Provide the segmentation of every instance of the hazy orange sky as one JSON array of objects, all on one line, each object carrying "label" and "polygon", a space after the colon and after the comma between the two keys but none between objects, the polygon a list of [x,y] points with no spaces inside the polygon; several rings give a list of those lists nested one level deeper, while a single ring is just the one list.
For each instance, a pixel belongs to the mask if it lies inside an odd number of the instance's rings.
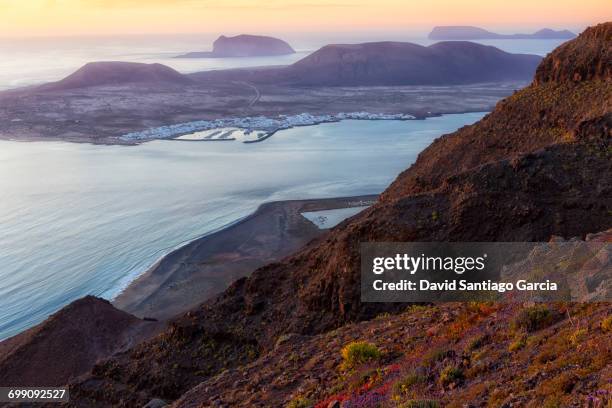
[{"label": "hazy orange sky", "polygon": [[612,19],[611,0],[367,0],[154,0],[0,0],[1,25],[0,36],[79,35],[159,33],[210,33],[219,32],[234,34],[245,32],[256,33],[272,33],[318,31],[377,30],[427,30],[434,25],[465,24],[502,29],[528,29],[545,27],[578,29],[594,23]]}]

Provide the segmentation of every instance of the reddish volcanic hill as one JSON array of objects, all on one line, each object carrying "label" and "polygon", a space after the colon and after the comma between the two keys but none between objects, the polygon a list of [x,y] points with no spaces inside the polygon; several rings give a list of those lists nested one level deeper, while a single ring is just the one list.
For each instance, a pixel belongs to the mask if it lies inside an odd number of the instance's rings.
[{"label": "reddish volcanic hill", "polygon": [[135,84],[142,83],[183,85],[192,82],[189,78],[183,75],[171,68],[161,64],[151,64],[111,61],[113,62],[94,62],[88,63],[74,73],[63,79],[57,82],[43,85],[38,89],[47,90],[64,90],[96,86],[107,85]]},{"label": "reddish volcanic hill", "polygon": [[602,24],[585,31],[581,36],[581,42],[570,41],[562,45],[552,54],[544,60],[537,70],[535,84],[543,84],[547,82],[577,82],[593,80],[608,80],[612,75],[612,33],[609,24]]},{"label": "reddish volcanic hill", "polygon": [[133,316],[114,308],[108,301],[89,296],[72,303],[33,328],[0,343],[0,383],[4,386],[59,386],[65,384],[71,379],[88,371],[97,360],[129,347],[136,343],[158,327],[155,323],[145,322]]}]

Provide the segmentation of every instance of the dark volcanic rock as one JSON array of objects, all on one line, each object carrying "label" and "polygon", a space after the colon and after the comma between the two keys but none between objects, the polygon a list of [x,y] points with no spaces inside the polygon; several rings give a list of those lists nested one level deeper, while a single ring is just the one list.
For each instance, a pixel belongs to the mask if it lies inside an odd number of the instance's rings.
[{"label": "dark volcanic rock", "polygon": [[[525,310],[520,303],[473,304],[466,303],[440,303],[435,306],[409,306],[400,314],[378,316],[372,320],[344,326],[333,331],[313,336],[286,335],[282,337],[273,349],[251,364],[228,370],[201,383],[172,404],[172,408],[196,408],[219,406],[236,408],[301,406],[294,402],[299,397],[312,403],[306,406],[321,408],[360,407],[450,407],[454,406],[471,407],[501,406],[528,407],[544,405],[537,402],[549,397],[551,388],[546,388],[547,380],[558,375],[565,379],[569,370],[576,384],[586,384],[574,388],[564,398],[564,407],[584,406],[584,392],[609,382],[609,367],[603,366],[612,356],[609,345],[612,341],[612,332],[604,332],[596,327],[612,310],[610,303],[572,303],[559,307],[544,306],[551,312],[571,316],[537,332],[538,337],[547,339],[511,353],[507,352],[509,345],[516,341],[510,322],[518,319]],[[411,387],[411,398],[425,397],[438,403],[403,404],[377,397],[400,380],[404,372],[417,373],[436,372],[452,364],[472,373],[478,369],[478,375],[445,389],[439,386],[438,377],[421,374],[420,383]],[[342,358],[339,349],[356,339],[368,341],[388,356],[382,361],[355,368],[356,373],[341,371]],[[584,345],[577,347],[567,339],[554,347],[557,363],[566,362],[562,370],[550,365],[551,343],[558,339],[566,339],[576,332],[575,321],[586,324],[587,320],[593,323],[581,339]],[[496,391],[510,396],[503,404],[482,386],[484,380],[493,384]],[[589,364],[585,362],[603,362],[591,369],[587,376],[574,374]],[[433,354],[439,356],[439,362],[430,362]],[[368,380],[366,387],[359,388],[355,385]],[[575,366],[568,365],[566,361],[580,361]],[[581,380],[588,377],[588,385]],[[383,405],[375,404],[382,399]]]},{"label": "dark volcanic rock", "polygon": [[286,68],[244,69],[210,72],[195,74],[195,78],[246,80],[252,82],[284,84],[303,86],[376,86],[399,85],[446,85],[511,80],[531,79],[541,58],[535,55],[513,54],[507,53],[494,47],[468,42],[442,42],[426,47],[411,43],[395,42],[378,42],[374,43],[328,45]]},{"label": "dark volcanic rock", "polygon": [[556,31],[551,29],[546,28],[539,30],[532,34],[507,34],[509,35],[495,33],[478,27],[470,26],[438,26],[433,29],[427,38],[435,40],[465,40],[488,39],[571,39],[576,37],[575,34],[567,30]]},{"label": "dark volcanic rock", "polygon": [[237,36],[232,37],[220,36],[213,44],[213,52],[193,52],[179,56],[179,58],[201,58],[206,57],[210,58],[221,57],[246,57],[286,55],[295,53],[292,47],[285,41],[272,37],[242,34]]},{"label": "dark volcanic rock", "polygon": [[98,359],[107,357],[113,353],[131,346],[154,331],[158,324],[148,323],[115,308],[106,300],[89,296],[73,302],[40,324],[20,334],[0,343],[0,384],[15,386],[59,386],[65,384],[71,379],[90,370],[93,365]]},{"label": "dark volcanic rock", "polygon": [[192,82],[188,77],[167,66],[157,63],[151,64],[111,61],[113,62],[94,62],[88,63],[72,74],[60,81],[43,85],[38,88],[40,90],[64,90],[96,86],[146,83],[160,85],[166,84],[181,85],[188,84]]},{"label": "dark volcanic rock", "polygon": [[606,23],[589,28],[580,36],[581,42],[568,42],[562,45],[544,60],[537,70],[535,82],[539,84],[547,82],[565,82],[570,81],[577,82],[597,79],[609,81],[612,76],[612,24]]}]

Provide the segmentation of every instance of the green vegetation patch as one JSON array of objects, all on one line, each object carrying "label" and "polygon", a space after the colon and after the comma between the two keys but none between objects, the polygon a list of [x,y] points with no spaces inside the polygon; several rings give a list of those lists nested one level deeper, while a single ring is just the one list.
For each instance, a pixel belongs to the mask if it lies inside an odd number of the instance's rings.
[{"label": "green vegetation patch", "polygon": [[579,345],[587,338],[588,334],[588,330],[584,328],[583,329],[579,329],[572,333],[570,337],[570,342],[573,346],[577,346]]},{"label": "green vegetation patch", "polygon": [[306,398],[302,397],[297,397],[293,399],[287,404],[286,408],[309,408],[313,406],[312,402]]},{"label": "green vegetation patch", "polygon": [[467,344],[465,350],[466,352],[470,352],[478,349],[487,344],[491,341],[490,335],[486,334],[482,335],[481,335],[473,337]]},{"label": "green vegetation patch", "polygon": [[440,404],[437,401],[433,400],[409,400],[399,405],[399,408],[440,408]]},{"label": "green vegetation patch", "polygon": [[382,354],[378,348],[374,344],[363,341],[356,341],[348,344],[341,350],[341,354],[344,361],[343,364],[345,368],[352,368],[356,366],[380,359]]},{"label": "green vegetation patch", "polygon": [[525,347],[527,342],[525,336],[520,336],[511,343],[510,344],[507,351],[512,352],[517,351]]},{"label": "green vegetation patch", "polygon": [[454,351],[447,348],[441,347],[442,348],[437,348],[430,351],[423,357],[424,364],[428,366],[432,366],[436,363],[442,361],[447,358],[454,356]]},{"label": "green vegetation patch", "polygon": [[463,371],[459,367],[453,366],[447,366],[440,372],[440,376],[439,380],[440,384],[444,386],[448,385],[452,383],[457,383],[461,382],[464,378]]},{"label": "green vegetation patch", "polygon": [[536,305],[534,306],[528,307],[521,310],[513,323],[514,328],[526,330],[528,332],[540,330],[549,326],[556,322],[560,317],[558,313],[544,305]]},{"label": "green vegetation patch", "polygon": [[417,384],[424,383],[427,381],[427,377],[414,372],[411,372],[398,381],[393,385],[393,396],[406,396],[412,387]]},{"label": "green vegetation patch", "polygon": [[612,314],[611,316],[607,316],[601,323],[601,327],[604,332],[607,332],[612,331]]}]

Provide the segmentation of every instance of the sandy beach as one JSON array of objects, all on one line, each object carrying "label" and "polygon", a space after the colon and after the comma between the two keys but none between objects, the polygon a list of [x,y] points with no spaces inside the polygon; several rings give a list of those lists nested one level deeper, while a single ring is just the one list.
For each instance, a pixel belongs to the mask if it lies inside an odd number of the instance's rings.
[{"label": "sandy beach", "polygon": [[138,316],[160,319],[166,319],[190,309],[224,290],[231,282],[248,275],[257,268],[288,256],[312,240],[326,233],[304,217],[300,213],[372,205],[378,197],[374,195],[363,196],[308,200],[295,200],[266,203],[262,205],[252,214],[224,229],[198,239],[174,251],[163,258],[150,269],[127,287],[113,302],[115,306]]}]

